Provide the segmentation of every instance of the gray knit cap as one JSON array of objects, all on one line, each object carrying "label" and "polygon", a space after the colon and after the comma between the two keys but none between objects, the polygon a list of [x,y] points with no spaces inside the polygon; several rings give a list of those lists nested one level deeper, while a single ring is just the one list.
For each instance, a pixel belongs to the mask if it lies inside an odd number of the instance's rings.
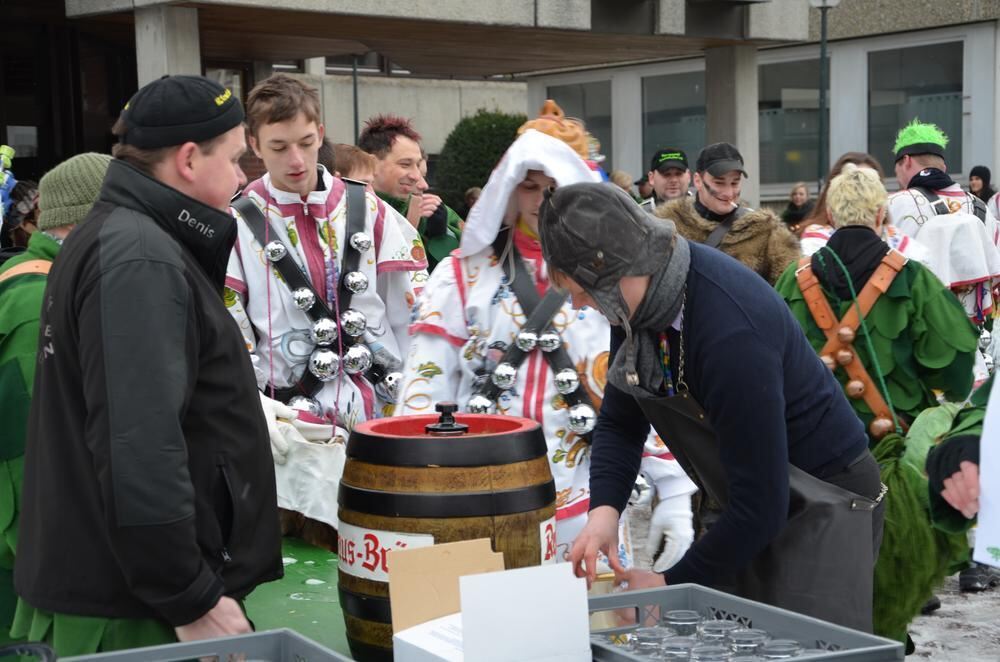
[{"label": "gray knit cap", "polygon": [[73,157],[61,163],[44,175],[39,183],[39,204],[40,214],[38,224],[39,230],[46,230],[78,224],[86,217],[99,195],[105,174],[111,159],[110,155],[95,153],[85,153]]}]

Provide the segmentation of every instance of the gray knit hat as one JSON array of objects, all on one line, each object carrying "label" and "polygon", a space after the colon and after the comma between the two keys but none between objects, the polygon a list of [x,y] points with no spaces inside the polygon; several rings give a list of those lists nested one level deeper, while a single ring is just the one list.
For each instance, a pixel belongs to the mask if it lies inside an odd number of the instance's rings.
[{"label": "gray knit hat", "polygon": [[105,174],[111,159],[110,155],[95,153],[85,153],[73,157],[61,163],[44,175],[39,183],[39,204],[40,214],[38,224],[39,230],[45,230],[74,225],[82,221],[86,217],[99,195]]}]

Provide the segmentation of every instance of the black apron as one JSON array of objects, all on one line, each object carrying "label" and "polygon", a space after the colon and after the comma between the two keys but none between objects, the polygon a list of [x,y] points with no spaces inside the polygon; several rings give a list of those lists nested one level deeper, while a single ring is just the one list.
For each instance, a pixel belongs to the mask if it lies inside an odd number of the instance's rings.
[{"label": "black apron", "polygon": [[[872,632],[872,606],[874,561],[872,515],[876,502],[819,479],[789,464],[789,512],[786,526],[747,567],[719,580],[713,587],[729,593],[866,632]],[[646,417],[662,439],[668,440],[670,450],[687,473],[697,477],[709,495],[725,507],[728,502],[728,484],[720,458],[718,440],[701,407],[686,389],[673,396],[636,398]]]}]

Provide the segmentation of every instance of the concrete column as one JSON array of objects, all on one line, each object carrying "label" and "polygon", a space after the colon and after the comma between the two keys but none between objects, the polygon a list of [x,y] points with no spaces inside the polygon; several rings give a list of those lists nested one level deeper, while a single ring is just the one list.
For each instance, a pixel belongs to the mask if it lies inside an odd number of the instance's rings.
[{"label": "concrete column", "polygon": [[742,45],[707,49],[705,53],[706,107],[707,116],[706,139],[708,144],[719,142],[728,142],[734,144],[742,154],[749,177],[744,184],[741,197],[754,207],[759,206],[759,133],[757,48],[751,45]]},{"label": "concrete column", "polygon": [[156,5],[134,9],[135,25],[138,84],[142,86],[165,75],[184,74],[202,75],[197,9],[177,6]]},{"label": "concrete column", "polygon": [[612,77],[612,136],[614,164],[607,164],[610,172],[610,167],[624,170],[635,178],[644,173],[642,146],[642,88],[641,77],[637,72],[625,70],[614,73]]},{"label": "concrete column", "polygon": [[326,57],[315,57],[313,58],[304,59],[304,74],[316,76],[322,76],[326,74]]}]

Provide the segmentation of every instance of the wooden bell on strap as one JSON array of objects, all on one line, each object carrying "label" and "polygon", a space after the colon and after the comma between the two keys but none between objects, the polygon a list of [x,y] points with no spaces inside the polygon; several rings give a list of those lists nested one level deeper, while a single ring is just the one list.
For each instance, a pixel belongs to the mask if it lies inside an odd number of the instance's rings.
[{"label": "wooden bell on strap", "polygon": [[836,363],[834,358],[829,354],[823,354],[820,358],[826,367],[832,371],[836,369]]},{"label": "wooden bell on strap", "polygon": [[878,416],[870,422],[869,430],[873,438],[877,440],[881,439],[894,430],[895,427],[892,420],[883,416]]},{"label": "wooden bell on strap", "polygon": [[845,387],[846,394],[853,399],[858,399],[864,396],[865,390],[865,384],[860,380],[850,380]]},{"label": "wooden bell on strap", "polygon": [[855,356],[853,351],[846,349],[841,349],[836,352],[835,359],[836,357],[836,362],[842,366],[845,366],[849,364],[853,361]]},{"label": "wooden bell on strap", "polygon": [[849,326],[841,326],[837,332],[837,337],[839,341],[845,344],[849,344],[853,343],[856,337],[855,331]]}]

